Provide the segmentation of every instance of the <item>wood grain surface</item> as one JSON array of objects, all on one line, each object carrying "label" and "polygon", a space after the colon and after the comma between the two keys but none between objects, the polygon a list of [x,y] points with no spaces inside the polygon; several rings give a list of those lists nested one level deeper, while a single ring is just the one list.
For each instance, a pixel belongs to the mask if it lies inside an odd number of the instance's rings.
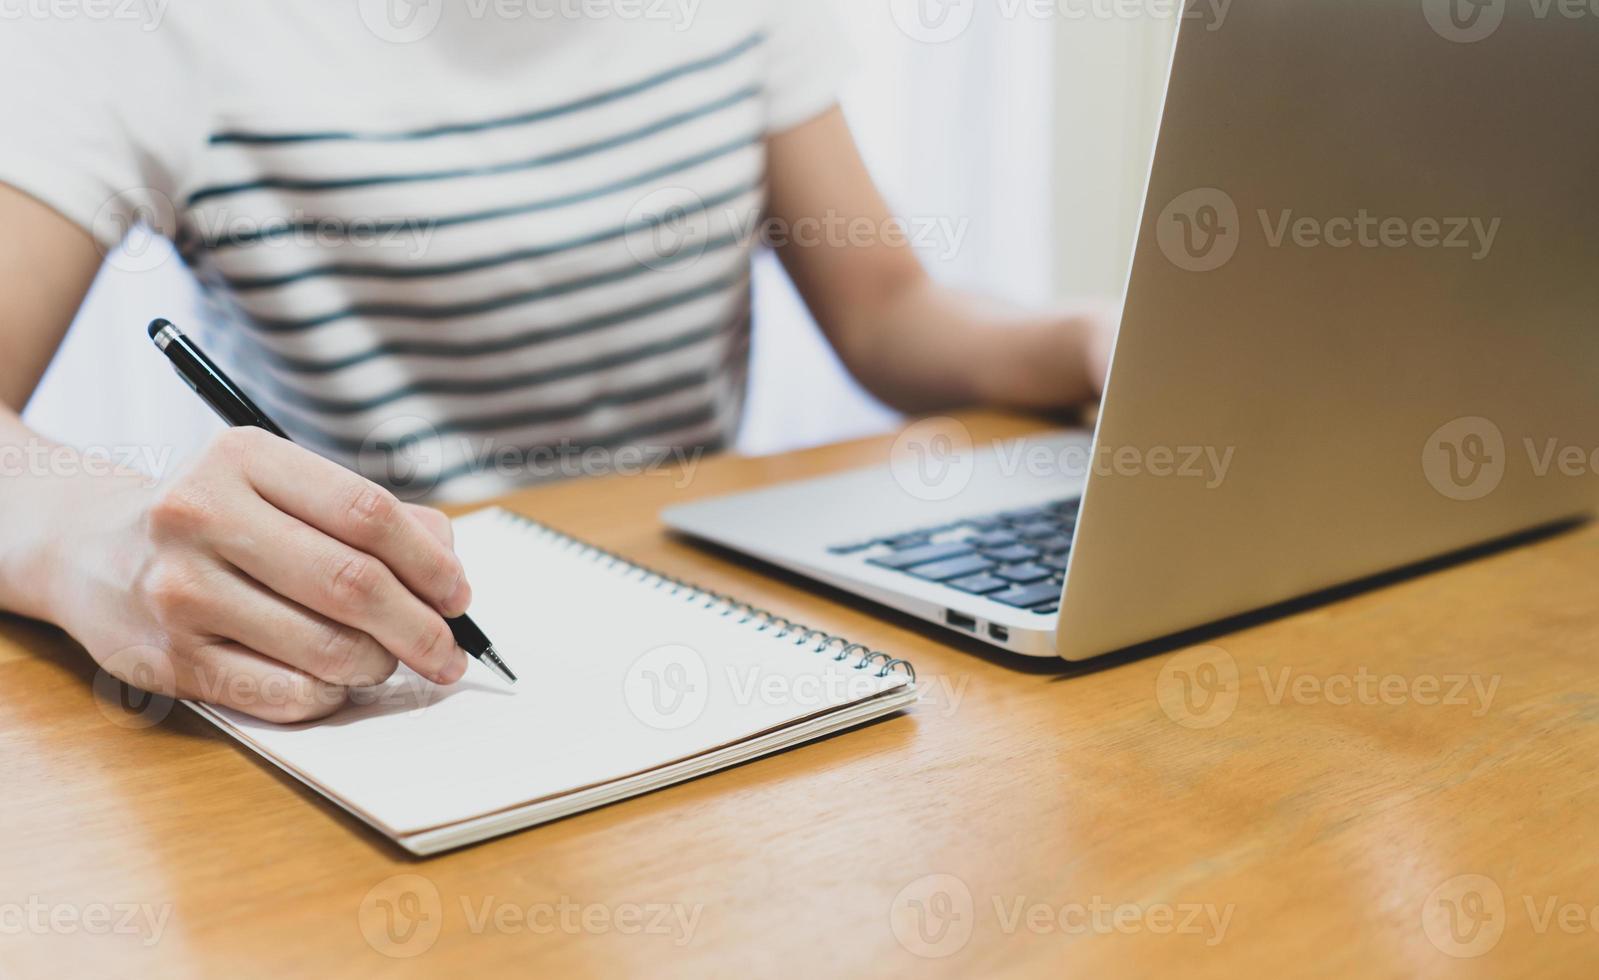
[{"label": "wood grain surface", "polygon": [[[129,694],[97,683],[87,655],[51,627],[0,617],[0,976],[749,975],[1400,976],[1589,976],[1599,955],[1599,726],[1598,532],[1585,527],[1247,624],[1193,646],[1079,666],[1016,660],[837,593],[668,536],[656,516],[668,503],[887,460],[891,438],[772,458],[706,460],[691,469],[570,483],[511,496],[505,504],[622,554],[914,661],[926,696],[912,712],[683,786],[432,859],[415,860],[177,708],[154,725]],[[976,414],[963,420],[980,441],[1038,429],[1028,418]]]}]

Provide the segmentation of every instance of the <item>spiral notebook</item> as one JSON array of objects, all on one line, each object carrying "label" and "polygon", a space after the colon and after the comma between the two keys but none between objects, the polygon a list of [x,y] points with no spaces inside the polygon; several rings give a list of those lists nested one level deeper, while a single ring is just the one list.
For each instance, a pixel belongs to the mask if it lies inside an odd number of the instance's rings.
[{"label": "spiral notebook", "polygon": [[521,680],[508,686],[474,661],[461,683],[439,689],[405,668],[322,723],[275,726],[226,709],[194,703],[191,707],[264,757],[411,851],[427,855],[587,810],[746,762],[902,710],[916,699],[914,671],[906,662],[652,571],[508,511],[490,508],[456,520],[456,549],[474,586],[473,616]]}]

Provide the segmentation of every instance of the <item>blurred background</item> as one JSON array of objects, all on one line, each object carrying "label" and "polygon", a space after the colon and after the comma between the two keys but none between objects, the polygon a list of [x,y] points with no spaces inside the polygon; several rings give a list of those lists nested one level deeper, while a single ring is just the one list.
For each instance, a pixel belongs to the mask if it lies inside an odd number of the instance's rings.
[{"label": "blurred background", "polygon": [[[834,4],[855,48],[856,70],[844,96],[846,112],[880,187],[921,244],[922,256],[935,277],[1021,304],[1041,305],[1075,296],[1117,297],[1123,288],[1175,25],[1168,3],[1022,3],[985,0],[802,0]],[[149,343],[143,327],[155,315],[189,323],[200,316],[196,286],[175,256],[137,273],[107,264],[25,417],[48,436],[81,446],[161,446],[174,466],[204,443],[218,425],[201,413]],[[831,354],[773,257],[760,258],[756,276],[756,324],[749,407],[737,449],[752,454],[770,453],[879,432],[893,427],[900,418],[857,387]]]}]

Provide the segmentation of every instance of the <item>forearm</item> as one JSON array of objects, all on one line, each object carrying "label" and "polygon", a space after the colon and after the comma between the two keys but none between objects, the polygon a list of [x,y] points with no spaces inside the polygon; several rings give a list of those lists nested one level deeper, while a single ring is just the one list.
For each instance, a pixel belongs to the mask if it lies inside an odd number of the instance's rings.
[{"label": "forearm", "polygon": [[1094,397],[1097,387],[1094,365],[1111,319],[1108,311],[1088,306],[1046,314],[1018,310],[936,285],[930,278],[922,275],[883,295],[877,303],[857,305],[830,332],[848,369],[873,393],[896,408],[914,413],[980,403],[1021,408],[1055,408],[1081,404]]},{"label": "forearm", "polygon": [[776,228],[788,233],[808,223],[879,230],[863,241],[807,243],[797,234],[783,234],[778,251],[790,275],[822,329],[852,374],[877,396],[900,410],[919,412],[979,403],[1035,409],[1073,406],[1090,400],[1101,387],[1116,319],[1114,309],[1083,306],[1047,314],[1028,314],[940,287],[928,275],[865,169],[841,112],[836,110],[770,140],[771,218]]},{"label": "forearm", "polygon": [[51,597],[54,584],[71,579],[59,570],[75,545],[111,512],[110,501],[144,477],[114,469],[106,459],[88,458],[70,448],[55,444],[27,428],[18,416],[53,358],[100,264],[100,252],[88,234],[38,200],[0,183],[0,292],[6,299],[0,310],[0,609],[56,622],[55,610],[70,600]]}]

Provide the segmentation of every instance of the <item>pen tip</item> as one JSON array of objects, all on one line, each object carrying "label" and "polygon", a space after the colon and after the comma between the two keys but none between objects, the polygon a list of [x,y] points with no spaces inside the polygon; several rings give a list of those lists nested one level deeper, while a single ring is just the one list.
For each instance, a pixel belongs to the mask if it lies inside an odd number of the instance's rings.
[{"label": "pen tip", "polygon": [[517,677],[501,659],[493,647],[489,647],[481,656],[481,661],[509,684],[517,683]]}]

